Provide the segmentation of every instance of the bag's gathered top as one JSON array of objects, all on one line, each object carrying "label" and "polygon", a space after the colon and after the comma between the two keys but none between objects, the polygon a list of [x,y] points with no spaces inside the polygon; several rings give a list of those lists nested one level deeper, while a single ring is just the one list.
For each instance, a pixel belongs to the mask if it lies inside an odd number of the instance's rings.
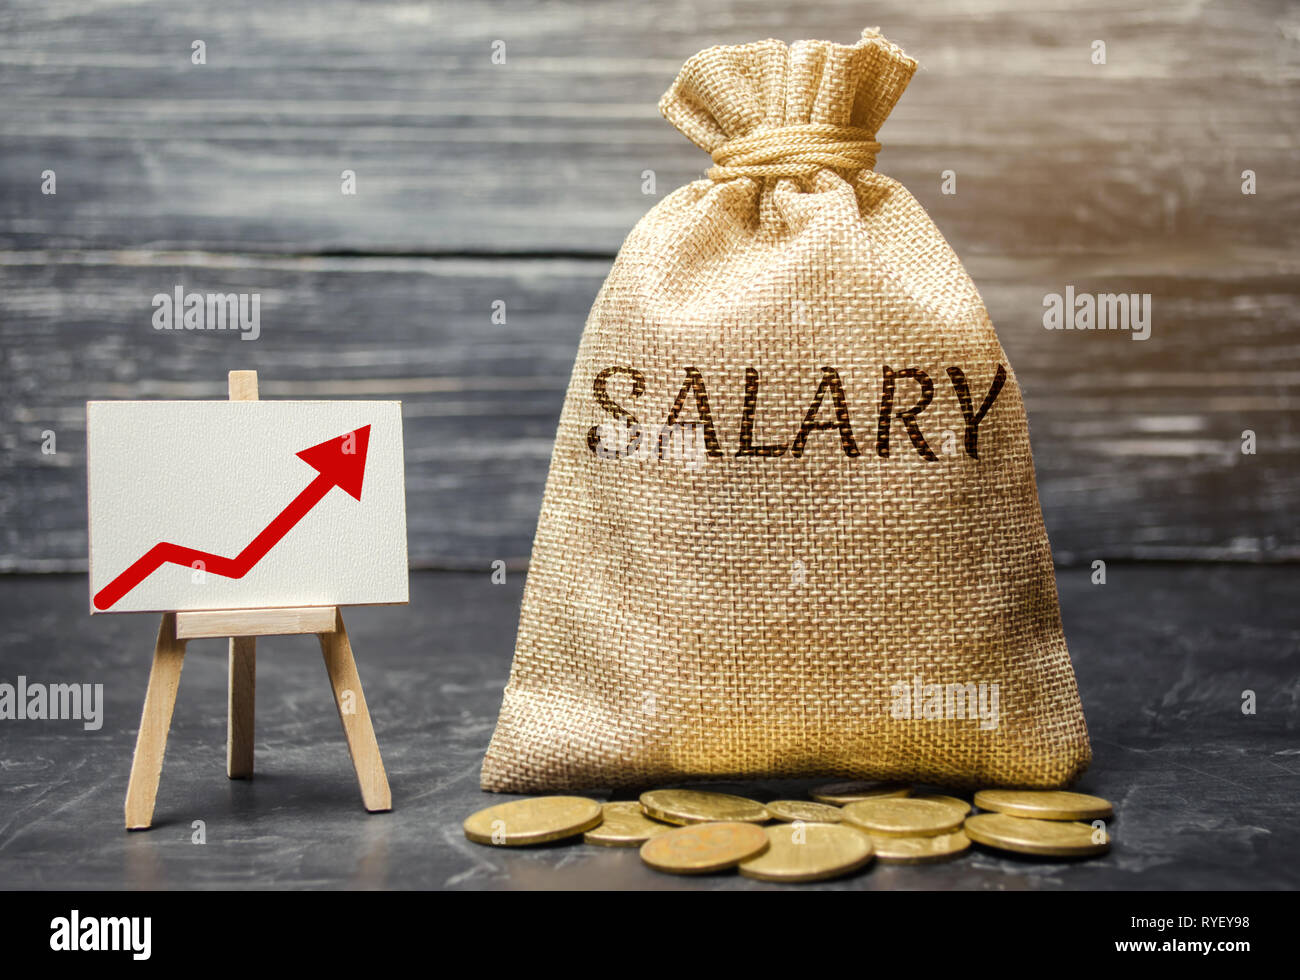
[{"label": "bag's gathered top", "polygon": [[844,45],[823,41],[800,41],[788,46],[779,40],[710,48],[689,59],[658,106],[663,115],[695,143],[711,154],[715,165],[707,173],[712,180],[808,176],[820,169],[854,171],[873,168],[880,145],[875,135],[913,75],[918,63],[882,37],[878,30],[869,27],[856,45]]}]

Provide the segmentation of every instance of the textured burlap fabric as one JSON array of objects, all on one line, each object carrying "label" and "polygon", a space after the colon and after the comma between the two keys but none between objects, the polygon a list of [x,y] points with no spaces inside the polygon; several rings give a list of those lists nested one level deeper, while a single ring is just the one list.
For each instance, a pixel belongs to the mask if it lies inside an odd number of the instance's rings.
[{"label": "textured burlap fabric", "polygon": [[656,785],[696,778],[835,775],[969,785],[1063,786],[1087,768],[1091,749],[1060,621],[1050,549],[1041,519],[1021,392],[974,285],[921,206],[899,183],[874,171],[875,135],[915,71],[915,62],[872,29],[856,44],[765,42],[707,49],[689,60],[659,106],[666,118],[714,158],[710,176],[667,195],[630,233],[589,316],[563,408],[527,579],[513,667],[481,777],[484,789],[521,792],[597,786]]}]

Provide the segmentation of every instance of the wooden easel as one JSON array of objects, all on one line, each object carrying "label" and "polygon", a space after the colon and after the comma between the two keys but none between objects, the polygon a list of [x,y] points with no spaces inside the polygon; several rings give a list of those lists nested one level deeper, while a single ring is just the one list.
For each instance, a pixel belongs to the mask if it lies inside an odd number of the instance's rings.
[{"label": "wooden easel", "polygon": [[[156,796],[187,640],[229,636],[229,670],[227,774],[230,779],[252,778],[254,769],[254,720],[256,636],[316,633],[318,637],[365,808],[373,813],[391,810],[390,789],[340,609],[333,606],[163,613],[125,800],[125,825],[128,830],[151,827]],[[256,371],[231,371],[228,383],[230,400],[258,400]]]}]

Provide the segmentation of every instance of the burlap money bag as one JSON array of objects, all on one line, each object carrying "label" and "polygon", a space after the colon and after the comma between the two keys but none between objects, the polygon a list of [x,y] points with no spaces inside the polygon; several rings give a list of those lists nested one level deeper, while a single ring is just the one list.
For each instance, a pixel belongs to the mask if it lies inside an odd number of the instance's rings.
[{"label": "burlap money bag", "polygon": [[589,315],[562,411],[529,569],[511,675],[481,775],[484,789],[521,792],[616,785],[650,786],[704,777],[838,776],[927,781],[946,785],[1059,787],[1079,776],[1090,760],[1088,736],[1059,617],[1052,560],[1039,507],[1022,395],[982,302],[958,258],[907,189],[874,170],[875,136],[917,65],[872,29],[857,44],[763,42],[706,49],[688,61],[659,105],[664,116],[715,160],[709,175],[666,196],[630,233]]}]

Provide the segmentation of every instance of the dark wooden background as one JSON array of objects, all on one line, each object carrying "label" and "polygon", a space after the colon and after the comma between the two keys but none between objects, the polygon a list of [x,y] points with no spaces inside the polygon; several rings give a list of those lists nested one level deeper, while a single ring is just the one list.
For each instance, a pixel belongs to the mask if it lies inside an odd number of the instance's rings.
[{"label": "dark wooden background", "polygon": [[[1043,5],[1035,0],[983,0],[975,4],[819,2],[462,2],[353,4],[324,0],[69,5],[23,0],[0,6],[0,570],[72,570],[85,567],[84,402],[87,398],[222,397],[228,368],[259,369],[264,397],[395,397],[405,402],[410,548],[415,566],[481,568],[494,559],[527,559],[563,391],[587,310],[625,233],[665,193],[702,173],[708,159],[658,116],[655,104],[685,58],[706,45],[775,37],[853,40],[869,21],[920,60],[921,69],[881,134],[880,169],[903,181],[930,212],[976,279],[1025,389],[1045,515],[1059,563],[1119,558],[1286,560],[1299,557],[1300,389],[1300,175],[1300,8],[1286,2]],[[1153,337],[1044,331],[1041,298],[1072,283],[1080,290],[1151,292]],[[152,330],[150,298],[179,284],[190,290],[262,294],[262,338]],[[1242,429],[1257,432],[1258,455],[1240,453]],[[357,172],[358,195],[340,194],[342,170]],[[957,195],[939,193],[943,170],[957,172]],[[1242,170],[1257,172],[1258,194],[1241,194]],[[207,65],[190,64],[192,40],[206,42]],[[40,193],[42,171],[57,172],[57,195]],[[40,453],[43,430],[57,433],[57,454]],[[1107,65],[1089,61],[1096,39],[1107,43]],[[506,302],[508,323],[491,323],[493,301]],[[641,193],[645,169],[656,171],[656,195]],[[495,40],[506,42],[506,64],[491,63]]]}]

